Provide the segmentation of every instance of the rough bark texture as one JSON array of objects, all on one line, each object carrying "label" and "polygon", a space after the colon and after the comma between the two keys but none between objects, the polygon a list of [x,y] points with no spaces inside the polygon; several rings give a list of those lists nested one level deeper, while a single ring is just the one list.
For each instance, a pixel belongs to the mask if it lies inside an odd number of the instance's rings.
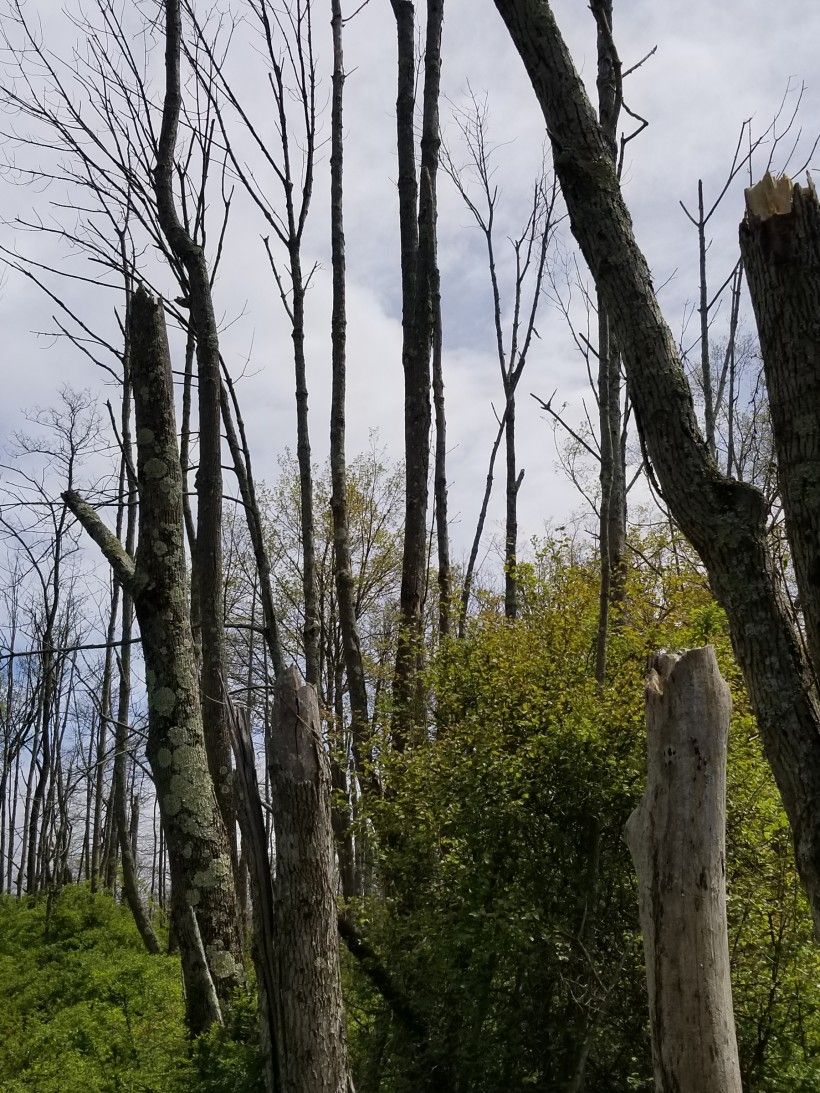
[{"label": "rough bark texture", "polygon": [[263,816],[261,797],[256,772],[256,761],[247,717],[230,705],[229,718],[236,766],[238,819],[242,836],[243,853],[247,859],[252,897],[253,927],[254,932],[252,952],[256,974],[259,1003],[260,1040],[264,1063],[266,1093],[277,1093],[281,1087],[281,1067],[283,1046],[280,1042],[277,999],[276,929],[272,871],[268,849],[269,843]]},{"label": "rough bark texture", "polygon": [[720,675],[712,646],[676,655],[662,653],[656,658],[647,685],[648,774],[645,795],[626,825],[626,836],[638,876],[640,914],[646,962],[656,1091],[660,1093],[742,1093],[732,1002],[725,893],[725,823],[726,759],[731,703],[729,689]]},{"label": "rough bark texture", "polygon": [[171,364],[161,304],[139,288],[132,299],[130,323],[140,499],[139,542],[134,562],[90,506],[75,494],[66,495],[66,502],[108,559],[116,575],[133,598],[140,629],[146,672],[149,721],[147,749],[165,831],[172,884],[172,900],[186,990],[186,1015],[190,1029],[196,1033],[218,1018],[211,1001],[212,985],[223,1006],[244,980],[230,855],[226,832],[216,800],[205,751],[196,662],[189,615],[183,537],[182,482],[174,418]]},{"label": "rough bark texture", "polygon": [[814,188],[779,184],[781,200],[760,200],[775,191],[773,180],[767,179],[747,193],[747,213],[740,230],[741,248],[760,338],[778,466],[778,479],[811,658],[816,676],[820,677],[820,206]]},{"label": "rough bark texture", "polygon": [[772,560],[767,545],[763,499],[757,489],[722,477],[699,431],[690,392],[672,335],[659,309],[647,263],[636,242],[606,142],[546,0],[494,0],[523,59],[545,117],[553,148],[555,169],[561,183],[574,234],[604,299],[624,360],[632,401],[653,467],[672,514],[705,563],[715,595],[726,610],[734,647],[757,715],[764,743],[794,835],[797,864],[812,907],[816,931],[820,931],[820,719],[811,681],[794,632],[778,595]]},{"label": "rough bark texture", "polygon": [[231,747],[222,698],[222,682],[225,676],[222,538],[221,402],[219,338],[212,297],[209,271],[204,249],[190,235],[177,214],[173,188],[175,151],[182,99],[180,81],[181,21],[179,0],[166,0],[165,92],[154,179],[158,220],[171,250],[185,272],[191,320],[196,340],[197,379],[199,422],[199,463],[197,472],[196,561],[198,610],[201,638],[201,690],[202,716],[209,766],[229,840],[233,863],[236,868],[236,823],[231,787]]},{"label": "rough bark texture", "polygon": [[270,770],[276,851],[274,891],[276,922],[276,992],[281,1041],[285,1046],[281,1066],[281,1093],[347,1093],[349,1086],[338,950],[336,897],[337,879],[330,810],[330,764],[321,738],[319,706],[315,687],[303,683],[296,668],[288,668],[278,680],[275,725],[269,744]]},{"label": "rough bark texture", "polygon": [[[119,685],[113,770],[113,788],[114,822],[117,830],[121,852],[123,893],[147,950],[154,955],[160,953],[160,947],[139,890],[136,862],[136,852],[129,834],[129,826],[126,821],[127,799],[128,795],[127,770],[131,689],[131,644],[134,608],[130,593],[125,588],[122,595],[119,667]],[[124,358],[125,369],[122,414],[121,418],[123,458],[125,473],[123,479],[128,481],[125,549],[127,554],[133,557],[136,534],[138,500],[135,473],[132,463],[130,342],[126,342]]]}]

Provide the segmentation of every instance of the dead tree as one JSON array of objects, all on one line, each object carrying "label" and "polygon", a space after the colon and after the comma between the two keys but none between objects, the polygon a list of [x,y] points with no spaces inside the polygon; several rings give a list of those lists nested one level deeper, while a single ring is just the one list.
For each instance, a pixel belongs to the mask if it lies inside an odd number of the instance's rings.
[{"label": "dead tree", "polygon": [[741,1082],[732,1001],[726,910],[725,821],[726,761],[731,702],[729,688],[721,678],[712,646],[676,655],[661,652],[655,659],[646,687],[648,754],[647,786],[643,799],[626,824],[626,836],[638,876],[640,914],[646,965],[656,1093],[741,1093]]},{"label": "dead tree", "polygon": [[779,487],[786,520],[786,527],[815,678],[820,677],[820,347],[817,336],[820,319],[820,206],[813,184],[797,185],[785,176],[775,180],[768,172],[763,181],[746,192],[747,212],[740,230],[742,252],[759,333],[777,458]]},{"label": "dead tree", "polygon": [[209,765],[234,859],[236,865],[236,824],[231,789],[231,748],[222,699],[222,682],[225,671],[225,644],[223,610],[221,416],[221,384],[219,339],[211,288],[211,275],[204,249],[178,214],[174,191],[175,157],[182,103],[181,81],[182,27],[180,0],[165,0],[165,94],[153,176],[157,218],[169,248],[184,274],[183,283],[196,347],[199,436],[199,464],[196,477],[197,504],[195,557],[202,659],[201,674],[202,717]]},{"label": "dead tree", "polygon": [[422,607],[427,565],[427,522],[431,416],[431,356],[434,334],[433,296],[437,281],[436,230],[436,185],[440,150],[439,107],[443,0],[428,0],[425,40],[420,173],[416,167],[415,132],[415,6],[412,0],[390,0],[396,20],[398,52],[397,129],[399,210],[401,248],[404,408],[406,498],[400,617],[395,670],[393,743],[399,749],[404,747],[410,727],[420,716],[417,676],[422,632]]},{"label": "dead tree", "polygon": [[[516,618],[518,606],[517,552],[518,538],[518,498],[524,475],[524,468],[518,469],[516,453],[516,393],[537,331],[535,326],[541,299],[549,246],[555,226],[554,216],[557,184],[549,185],[544,169],[534,183],[526,223],[511,243],[514,259],[514,275],[510,306],[512,316],[509,331],[505,331],[501,280],[499,276],[495,226],[498,208],[499,193],[494,178],[493,150],[487,139],[487,106],[472,93],[470,109],[455,116],[468,150],[467,171],[476,175],[478,195],[474,195],[465,178],[464,170],[457,168],[449,153],[445,152],[444,167],[484,237],[492,301],[493,327],[504,402],[498,431],[504,435],[506,464],[505,501],[505,616]],[[462,619],[467,610],[475,563],[489,499],[495,457],[499,443],[498,439],[492,449],[485,493],[465,579],[462,597]]]},{"label": "dead tree", "polygon": [[[212,107],[221,135],[226,159],[269,231],[263,241],[271,272],[291,330],[295,384],[297,451],[300,479],[304,616],[302,632],[306,677],[318,685],[320,623],[317,592],[314,510],[307,376],[306,331],[306,297],[316,266],[304,268],[304,237],[313,194],[316,139],[316,65],[313,42],[313,0],[288,0],[282,7],[265,0],[250,5],[271,95],[257,121],[256,104],[245,100],[231,81],[218,43],[209,36],[208,27],[199,23],[193,5],[186,1],[186,9],[195,31],[196,46],[187,55],[204,93]],[[241,153],[242,136],[260,156],[261,172],[248,164]],[[271,113],[275,119],[278,148],[271,144],[266,131]],[[277,190],[281,195],[279,203],[274,196]]]},{"label": "dead tree", "polygon": [[171,365],[162,305],[140,288],[131,298],[130,339],[137,442],[137,468],[140,502],[138,547],[133,560],[90,505],[74,492],[64,494],[67,505],[102,551],[125,591],[132,597],[140,629],[146,672],[149,720],[147,751],[162,815],[172,882],[172,902],[186,988],[186,1017],[192,1032],[200,1031],[216,1020],[243,979],[237,911],[228,841],[209,772],[205,749],[197,667],[190,622],[183,536],[182,481],[176,433]]},{"label": "dead tree", "polygon": [[[627,490],[625,463],[625,440],[622,436],[623,425],[621,363],[617,342],[613,336],[605,303],[598,292],[598,376],[597,395],[599,418],[600,473],[599,545],[601,577],[595,672],[598,683],[603,684],[606,677],[606,662],[611,606],[622,598],[624,581],[624,555],[626,546]],[[613,0],[597,0],[591,6],[597,25],[597,64],[598,116],[613,162],[618,162],[617,130],[622,107],[622,75],[613,37]]]},{"label": "dead tree", "polygon": [[794,837],[797,866],[808,893],[816,929],[820,933],[820,715],[811,676],[792,625],[780,599],[766,533],[766,514],[762,497],[755,488],[723,477],[699,431],[679,353],[656,300],[648,265],[637,244],[606,141],[546,0],[495,0],[522,58],[545,117],[572,229],[604,299],[622,353],[638,425],[656,477],[672,515],[705,563],[714,593],[727,613],[735,653],[741,666]]},{"label": "dead tree", "polygon": [[302,681],[296,668],[285,670],[277,683],[275,725],[269,744],[270,768],[276,849],[274,891],[276,931],[276,1003],[281,1041],[285,1046],[281,1066],[280,1086],[282,1093],[349,1093],[343,1005],[339,965],[336,899],[337,879],[330,811],[330,767],[321,735],[321,723],[316,688]]},{"label": "dead tree", "polygon": [[351,713],[351,730],[354,761],[359,774],[363,776],[369,730],[368,700],[356,611],[355,587],[351,555],[348,513],[348,491],[345,446],[346,346],[346,281],[343,201],[343,93],[345,80],[342,37],[343,23],[340,0],[332,0],[333,78],[331,137],[331,233],[333,292],[331,337],[332,341],[332,377],[330,451],[331,493],[335,579],[339,618]]}]

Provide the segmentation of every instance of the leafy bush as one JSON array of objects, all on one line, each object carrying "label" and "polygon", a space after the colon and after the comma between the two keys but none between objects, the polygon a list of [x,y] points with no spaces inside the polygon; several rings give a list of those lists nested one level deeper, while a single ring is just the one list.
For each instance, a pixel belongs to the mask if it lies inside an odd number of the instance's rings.
[{"label": "leafy bush", "polygon": [[105,893],[92,894],[86,886],[72,886],[37,901],[0,898],[0,1087],[7,1093],[100,1093],[119,1090],[129,1093],[230,1093],[260,1088],[255,1073],[255,1034],[248,1036],[248,1003],[240,1005],[235,1027],[217,1030],[192,1045],[186,1034],[180,969],[177,957],[147,955],[128,911]]},{"label": "leafy bush", "polygon": [[[466,640],[444,643],[430,669],[430,693],[435,696],[435,728],[428,743],[388,760],[390,793],[370,811],[381,837],[384,898],[366,901],[357,909],[413,1007],[422,1014],[429,1034],[421,1044],[386,1019],[383,1006],[351,968],[351,1040],[361,1092],[443,1088],[485,1093],[517,1089],[564,1090],[582,1067],[586,1088],[601,1093],[652,1089],[643,960],[633,868],[621,832],[642,791],[645,767],[643,679],[651,652],[713,642],[734,697],[729,766],[729,907],[738,1031],[746,1090],[773,1092],[820,1088],[820,961],[811,937],[810,918],[794,874],[787,827],[732,656],[723,613],[715,606],[696,567],[683,556],[674,565],[644,565],[629,574],[627,594],[610,640],[608,684],[600,690],[592,678],[598,595],[596,566],[576,559],[566,543],[546,543],[530,567],[520,567],[523,610],[514,624],[491,609],[475,621]],[[664,544],[640,543],[644,558],[664,552]]]}]

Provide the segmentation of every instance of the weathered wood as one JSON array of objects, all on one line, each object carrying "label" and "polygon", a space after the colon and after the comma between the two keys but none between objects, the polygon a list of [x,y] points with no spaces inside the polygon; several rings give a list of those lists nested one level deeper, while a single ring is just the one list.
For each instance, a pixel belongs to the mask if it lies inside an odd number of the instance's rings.
[{"label": "weathered wood", "polygon": [[328,758],[321,737],[319,708],[316,688],[303,682],[297,669],[291,666],[277,679],[275,724],[268,746],[276,852],[274,890],[276,925],[276,1004],[279,1042],[283,1044],[278,1087],[282,1093],[346,1093],[349,1089],[343,1003],[340,979],[336,899],[337,881],[330,807],[331,776]]},{"label": "weathered wood", "polygon": [[786,527],[815,675],[820,678],[820,207],[814,185],[800,186],[783,177],[774,180],[768,173],[760,184],[746,191],[747,213],[740,227],[740,245],[759,332],[778,467],[778,480],[786,521]]},{"label": "weathered wood", "polygon": [[237,813],[242,839],[243,856],[247,859],[252,899],[253,931],[252,954],[256,973],[259,1009],[260,1043],[263,1057],[266,1093],[278,1093],[278,1079],[282,1049],[279,1039],[276,1002],[277,980],[275,939],[277,935],[275,917],[272,870],[256,769],[256,761],[246,712],[238,709],[227,699],[228,717],[235,760]]},{"label": "weathered wood", "polygon": [[677,655],[662,653],[655,659],[646,687],[648,752],[647,786],[643,799],[626,824],[626,837],[638,876],[640,918],[644,941],[656,1093],[742,1093],[731,994],[725,891],[725,817],[726,757],[731,704],[729,689],[720,675],[712,646]]}]

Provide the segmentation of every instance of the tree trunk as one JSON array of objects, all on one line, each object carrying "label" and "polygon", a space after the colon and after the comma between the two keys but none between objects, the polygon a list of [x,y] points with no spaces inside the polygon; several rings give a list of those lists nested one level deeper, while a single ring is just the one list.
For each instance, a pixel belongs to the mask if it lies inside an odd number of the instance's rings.
[{"label": "tree trunk", "polygon": [[321,738],[318,699],[314,686],[303,683],[296,668],[289,668],[278,679],[275,725],[269,744],[276,855],[274,890],[276,925],[276,999],[280,1041],[285,1047],[280,1063],[280,1093],[347,1093],[349,1085],[339,964],[336,898],[337,878],[330,810],[330,774],[328,758]]},{"label": "tree trunk", "polygon": [[221,401],[223,423],[239,487],[254,555],[265,628],[265,643],[270,656],[274,676],[278,675],[283,667],[281,643],[273,596],[270,558],[256,493],[255,483],[243,421],[232,381],[226,372],[226,381],[223,385]]},{"label": "tree trunk", "polygon": [[433,320],[432,377],[435,422],[434,490],[436,523],[439,602],[439,633],[443,638],[451,633],[451,618],[453,603],[448,516],[447,453],[447,438],[445,392],[443,368],[443,337],[439,273],[436,269],[432,294]]},{"label": "tree trunk", "polygon": [[505,500],[506,504],[505,537],[505,617],[509,619],[516,619],[518,609],[518,595],[516,570],[517,562],[517,538],[518,532],[517,509],[517,495],[520,484],[516,462],[515,421],[515,392],[509,380],[505,379],[506,393],[505,437],[506,457],[506,479]]},{"label": "tree trunk", "polygon": [[705,563],[715,595],[727,613],[736,656],[742,668],[764,742],[794,835],[797,864],[812,907],[816,932],[820,933],[820,716],[810,676],[778,591],[767,540],[763,499],[757,489],[722,477],[699,431],[690,392],[671,332],[660,313],[646,260],[637,245],[606,142],[546,0],[495,0],[526,66],[546,120],[572,229],[607,307],[623,357],[639,428],[670,511]]},{"label": "tree trunk", "polygon": [[[599,618],[596,646],[596,681],[602,685],[605,681],[611,605],[620,601],[623,595],[624,575],[623,569],[626,531],[626,488],[621,437],[622,423],[620,357],[611,329],[605,303],[598,291],[598,395],[600,454],[600,500],[599,523],[600,582]],[[618,59],[613,46],[613,0],[597,0],[592,6],[598,27],[597,40],[598,73],[597,78],[599,120],[614,164],[617,160],[617,129],[621,105],[618,81]]]},{"label": "tree trunk", "polygon": [[747,191],[747,213],[740,230],[742,254],[759,333],[778,465],[778,480],[810,652],[816,679],[820,676],[820,339],[820,207],[814,186],[802,187],[782,178],[777,184],[768,174],[760,184]]},{"label": "tree trunk", "polygon": [[149,723],[147,748],[166,836],[172,884],[172,898],[186,990],[186,1015],[190,1029],[197,1033],[220,1016],[213,1002],[213,989],[223,1008],[244,978],[228,840],[214,793],[205,750],[196,661],[189,615],[183,541],[182,481],[175,427],[171,365],[162,305],[139,288],[132,298],[130,318],[131,360],[135,406],[140,504],[138,548],[134,562],[92,509],[75,493],[65,494],[66,502],[105,555],[124,588],[132,595],[140,627],[147,682]]},{"label": "tree trunk", "polygon": [[431,351],[434,332],[432,294],[436,279],[436,183],[440,143],[438,103],[440,84],[443,0],[428,0],[425,48],[421,152],[421,186],[416,177],[414,127],[415,57],[414,6],[411,0],[391,0],[397,22],[399,71],[397,109],[397,126],[403,302],[403,366],[405,386],[405,474],[406,478],[405,529],[400,600],[400,623],[396,658],[393,741],[398,750],[404,747],[409,729],[421,716],[416,680],[422,634],[422,606],[427,560],[427,523],[431,414]]},{"label": "tree trunk", "polygon": [[174,159],[182,100],[180,78],[181,30],[180,0],[165,0],[165,90],[154,180],[158,220],[169,247],[185,272],[191,321],[196,342],[199,424],[199,462],[196,478],[197,503],[195,560],[202,659],[200,697],[208,764],[227,833],[233,866],[237,870],[236,824],[231,785],[231,748],[222,695],[225,666],[224,614],[223,603],[221,424],[220,348],[207,260],[202,246],[193,239],[177,214],[173,186],[175,167]]},{"label": "tree trunk", "polygon": [[275,942],[277,936],[271,864],[268,850],[269,841],[265,826],[256,770],[255,756],[247,717],[231,705],[229,709],[229,721],[236,764],[238,818],[242,837],[243,853],[247,858],[252,898],[253,930],[252,952],[256,974],[259,1003],[260,1044],[264,1062],[266,1093],[280,1093],[283,1045],[280,1040],[277,976],[277,956]]},{"label": "tree trunk", "polygon": [[[340,0],[332,0],[333,69],[331,135],[331,231],[333,295],[331,337],[332,341],[332,382],[330,436],[331,502],[333,524],[334,568],[339,620],[350,704],[352,747],[356,771],[365,785],[369,726],[368,699],[356,613],[356,596],[350,548],[345,445],[346,409],[346,275],[343,206],[343,95],[345,78],[342,41],[343,23]],[[343,734],[344,724],[340,721],[339,732]]]},{"label": "tree trunk", "polygon": [[656,1093],[742,1093],[732,1002],[726,910],[725,824],[726,760],[731,704],[730,691],[720,675],[712,646],[677,655],[661,653],[655,660],[647,685],[648,776],[645,796],[626,824],[626,837],[638,876],[640,916],[646,963]]}]

